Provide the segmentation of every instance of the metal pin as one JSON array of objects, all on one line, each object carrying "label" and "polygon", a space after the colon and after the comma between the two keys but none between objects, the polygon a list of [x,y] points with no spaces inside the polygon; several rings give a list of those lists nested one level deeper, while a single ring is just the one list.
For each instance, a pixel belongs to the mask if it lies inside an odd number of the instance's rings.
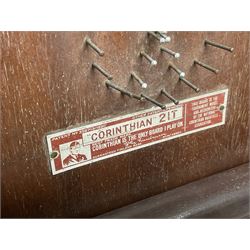
[{"label": "metal pin", "polygon": [[212,46],[226,50],[230,52],[233,52],[234,48],[230,47],[217,43],[214,42],[209,40],[205,40],[204,42],[206,46],[207,44]]},{"label": "metal pin", "polygon": [[126,95],[132,98],[134,98],[138,100],[141,100],[141,97],[130,92],[114,84],[110,81],[106,80],[108,81],[105,81],[105,83],[108,88],[110,87],[120,92],[121,94]]},{"label": "metal pin", "polygon": [[166,109],[166,106],[149,97],[144,94],[141,94],[141,97],[145,98],[146,100],[156,105],[157,106],[158,106],[162,109]]},{"label": "metal pin", "polygon": [[161,94],[165,95],[167,97],[176,105],[180,104],[178,103],[180,102],[176,99],[163,89],[161,90]]},{"label": "metal pin", "polygon": [[95,68],[106,77],[110,80],[114,79],[112,78],[114,77],[105,70],[97,64],[95,63],[93,63],[92,66],[93,67]]},{"label": "metal pin", "polygon": [[169,49],[168,48],[160,47],[160,50],[167,53],[176,58],[179,58],[180,56],[180,54]]},{"label": "metal pin", "polygon": [[128,91],[117,86],[109,81],[106,81],[105,83],[107,87],[110,87],[122,93],[122,94],[127,95],[127,96],[132,97],[132,93]]},{"label": "metal pin", "polygon": [[179,78],[184,78],[185,77],[185,73],[183,72],[174,65],[171,63],[169,66],[170,70],[172,68],[177,74],[178,72]]},{"label": "metal pin", "polygon": [[141,52],[140,53],[141,56],[146,58],[150,63],[152,65],[157,65],[157,61],[155,60],[143,51]]},{"label": "metal pin", "polygon": [[166,42],[170,42],[171,41],[171,37],[166,35],[166,33],[157,31],[155,33],[160,35],[165,41]]},{"label": "metal pin", "polygon": [[184,78],[180,78],[181,82],[182,81],[188,86],[197,92],[201,91],[200,90],[199,88],[186,79]]},{"label": "metal pin", "polygon": [[142,97],[132,93],[132,98],[134,98],[140,101],[143,99]]},{"label": "metal pin", "polygon": [[104,51],[97,47],[97,45],[96,45],[92,42],[90,38],[87,38],[86,40],[86,44],[90,46],[91,48],[97,52],[99,56],[104,56]]},{"label": "metal pin", "polygon": [[211,66],[201,62],[197,60],[194,60],[194,64],[195,64],[199,65],[204,68],[211,71],[216,74],[220,71],[219,70],[212,67]]},{"label": "metal pin", "polygon": [[156,34],[157,33],[152,32],[148,32],[148,34],[155,38],[157,40],[161,42],[159,43],[165,43],[166,41],[165,37],[160,36],[159,38]]},{"label": "metal pin", "polygon": [[146,87],[147,89],[147,83],[146,83],[133,72],[132,71],[131,75],[141,86],[141,87],[145,89]]}]

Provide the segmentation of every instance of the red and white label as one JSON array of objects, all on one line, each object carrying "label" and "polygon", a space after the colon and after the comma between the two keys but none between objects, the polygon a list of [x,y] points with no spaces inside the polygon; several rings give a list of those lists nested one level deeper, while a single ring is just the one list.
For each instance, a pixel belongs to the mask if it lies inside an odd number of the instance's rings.
[{"label": "red and white label", "polygon": [[46,136],[50,158],[50,162],[53,175],[98,161],[122,154],[158,143],[162,142],[224,124],[226,111],[228,90],[224,89],[195,97],[187,99],[181,101],[179,105],[168,104],[166,110],[156,107],[131,114],[110,119],[57,132],[51,133]]}]

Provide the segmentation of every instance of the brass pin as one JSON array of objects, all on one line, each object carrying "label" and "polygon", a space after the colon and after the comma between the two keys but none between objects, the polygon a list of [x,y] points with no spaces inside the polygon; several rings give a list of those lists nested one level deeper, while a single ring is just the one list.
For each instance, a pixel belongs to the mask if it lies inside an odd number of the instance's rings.
[{"label": "brass pin", "polygon": [[99,56],[104,56],[104,51],[97,47],[97,45],[93,43],[91,39],[89,38],[88,38],[85,40],[87,45],[90,46],[93,50],[97,52]]},{"label": "brass pin", "polygon": [[106,77],[110,80],[114,79],[112,78],[114,77],[110,74],[100,66],[98,64],[94,63],[93,62],[92,67],[95,68]]},{"label": "brass pin", "polygon": [[200,65],[202,67],[216,74],[220,71],[219,70],[214,68],[211,66],[201,62],[197,60],[194,60],[194,64]]},{"label": "brass pin", "polygon": [[180,78],[181,82],[182,81],[188,86],[197,92],[201,91],[200,90],[199,88],[186,79],[184,78]]},{"label": "brass pin", "polygon": [[147,83],[142,80],[142,79],[137,76],[138,75],[133,72],[131,74],[131,75],[140,85],[141,87],[145,89],[146,87],[147,89]]},{"label": "brass pin", "polygon": [[143,51],[141,52],[140,53],[141,56],[146,58],[147,60],[148,61],[149,61],[151,65],[157,65],[157,61],[155,60],[150,56]]},{"label": "brass pin", "polygon": [[171,41],[171,37],[170,36],[166,36],[168,35],[164,32],[162,32],[156,31],[155,33],[160,35],[161,37],[165,39],[165,42],[170,42]]},{"label": "brass pin", "polygon": [[176,99],[165,90],[163,88],[161,91],[161,94],[165,95],[167,97],[176,105],[180,104],[178,103],[180,102]]},{"label": "brass pin", "polygon": [[108,81],[105,81],[106,86],[109,88],[109,87],[114,89],[118,91],[122,94],[128,96],[132,98],[134,98],[138,100],[139,100],[143,99],[141,97],[126,90],[114,84],[110,81],[106,80]]},{"label": "brass pin", "polygon": [[226,50],[230,52],[233,52],[234,50],[234,48],[223,45],[209,40],[206,40],[204,41],[205,45],[209,45],[222,49]]},{"label": "brass pin", "polygon": [[165,43],[165,41],[166,41],[164,37],[160,36],[159,38],[156,33],[152,32],[148,32],[148,34],[155,38],[157,40],[161,43]]},{"label": "brass pin", "polygon": [[148,101],[154,104],[162,109],[166,109],[166,106],[153,99],[149,97],[144,94],[141,94],[141,98],[142,97]]},{"label": "brass pin", "polygon": [[160,50],[167,53],[172,56],[176,58],[179,58],[180,56],[180,54],[169,49],[164,47],[160,47]]},{"label": "brass pin", "polygon": [[185,77],[185,73],[179,69],[174,65],[171,63],[170,62],[169,68],[174,70],[179,76],[179,78],[184,78]]}]

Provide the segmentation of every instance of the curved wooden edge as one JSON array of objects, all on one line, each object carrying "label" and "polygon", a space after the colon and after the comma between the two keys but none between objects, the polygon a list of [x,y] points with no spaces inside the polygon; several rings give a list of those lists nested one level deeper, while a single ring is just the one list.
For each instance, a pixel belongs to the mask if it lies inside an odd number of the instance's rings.
[{"label": "curved wooden edge", "polygon": [[249,162],[231,169],[199,180],[160,194],[112,211],[99,216],[96,218],[250,218],[249,203],[250,192],[249,185]]}]

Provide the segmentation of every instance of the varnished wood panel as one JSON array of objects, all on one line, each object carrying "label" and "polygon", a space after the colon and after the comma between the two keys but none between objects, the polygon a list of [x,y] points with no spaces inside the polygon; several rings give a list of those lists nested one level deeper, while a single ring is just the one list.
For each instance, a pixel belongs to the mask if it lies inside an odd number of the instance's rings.
[{"label": "varnished wood panel", "polygon": [[[159,53],[159,44],[142,32],[2,32],[1,37],[1,127],[2,217],[91,217],[212,174],[238,165],[248,161],[248,142],[249,62],[249,32],[169,32],[173,41],[166,46],[181,53],[181,59],[175,63],[186,72],[187,77],[201,88],[201,93],[218,89],[224,86],[229,88],[229,101],[225,126],[214,128],[88,165],[53,177],[50,172],[44,147],[44,135],[51,131],[82,123],[128,113],[151,107],[150,103],[136,101],[120,95],[116,92],[105,89],[103,76],[91,69],[91,62],[97,62],[113,74],[116,83],[140,94],[139,86],[130,80],[129,73],[132,69],[138,73],[150,84],[145,93],[163,102],[168,100],[158,95],[160,88],[164,87],[179,99],[197,95],[183,84],[179,83],[177,75],[167,69],[169,63],[174,59]],[[219,49],[204,46],[203,42],[205,38],[217,41],[236,48],[233,54]],[[105,51],[105,56],[100,58],[89,48],[82,44],[87,35]],[[194,57],[220,69],[220,73],[216,75],[199,67],[193,66]],[[151,67],[138,56],[140,50],[145,50],[159,61],[157,67]]]}]

